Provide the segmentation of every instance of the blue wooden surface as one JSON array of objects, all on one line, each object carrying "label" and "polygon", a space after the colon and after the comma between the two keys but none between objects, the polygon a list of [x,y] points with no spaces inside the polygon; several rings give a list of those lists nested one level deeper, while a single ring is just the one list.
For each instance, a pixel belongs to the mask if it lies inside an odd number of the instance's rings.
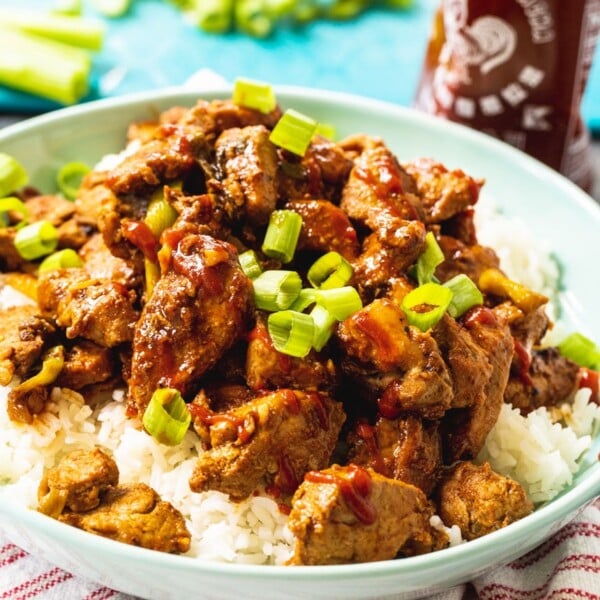
[{"label": "blue wooden surface", "polygon": [[[243,76],[281,84],[300,85],[360,94],[407,106],[412,103],[420,71],[433,11],[438,0],[414,0],[414,8],[404,11],[369,10],[351,22],[318,21],[299,28],[282,27],[269,39],[259,40],[235,33],[217,36],[206,34],[185,22],[181,13],[165,0],[133,0],[133,8],[127,17],[108,21],[104,48],[95,56],[91,91],[86,100],[180,84],[200,68],[210,68],[230,80]],[[54,109],[57,105],[0,86],[0,112],[36,113]],[[584,119],[600,134],[600,47],[597,52],[583,106]],[[53,0],[21,0],[19,7],[50,8]],[[15,6],[14,0],[0,0],[0,6]],[[89,7],[85,13],[97,17]]]}]

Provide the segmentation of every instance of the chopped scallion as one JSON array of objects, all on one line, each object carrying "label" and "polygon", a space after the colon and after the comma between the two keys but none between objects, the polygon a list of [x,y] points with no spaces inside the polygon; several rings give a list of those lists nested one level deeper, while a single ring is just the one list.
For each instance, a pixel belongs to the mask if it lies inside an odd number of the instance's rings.
[{"label": "chopped scallion", "polygon": [[452,300],[448,308],[449,314],[455,318],[459,317],[470,308],[474,306],[483,304],[483,295],[472,280],[465,274],[459,274],[444,283],[443,286],[447,287],[453,292]]},{"label": "chopped scallion", "polygon": [[300,292],[302,286],[302,282],[298,273],[294,271],[278,270],[269,270],[263,272],[253,280],[255,304],[257,308],[268,311],[275,311],[284,310],[290,307],[297,298]]},{"label": "chopped scallion", "polygon": [[433,281],[435,270],[444,260],[444,255],[438,244],[433,232],[428,232],[425,237],[425,250],[419,257],[416,264],[416,273],[418,284],[421,285]]},{"label": "chopped scallion", "polygon": [[10,155],[0,152],[0,197],[6,196],[11,193],[19,190],[27,184],[28,180],[28,175],[26,170],[20,162]]},{"label": "chopped scallion", "polygon": [[263,272],[257,257],[256,253],[252,250],[248,250],[239,255],[239,259],[240,265],[242,269],[246,276],[253,280],[257,277]]},{"label": "chopped scallion", "polygon": [[258,110],[263,113],[267,114],[274,110],[276,106],[276,99],[275,94],[271,85],[261,82],[248,79],[238,78],[235,82],[233,92],[233,100],[234,104]]},{"label": "chopped scallion", "polygon": [[234,6],[234,15],[237,28],[241,31],[255,37],[264,38],[271,34],[274,28],[276,20],[274,17],[267,9],[265,0],[236,0]]},{"label": "chopped scallion", "polygon": [[426,331],[435,325],[443,316],[448,308],[452,299],[452,292],[449,288],[430,281],[414,289],[403,298],[401,306],[407,317],[409,324],[417,327],[422,331]]},{"label": "chopped scallion", "polygon": [[271,213],[269,222],[262,246],[262,250],[266,256],[280,260],[284,263],[290,262],[294,255],[302,226],[302,217],[297,213],[290,210],[276,210]]},{"label": "chopped scallion", "polygon": [[308,270],[307,276],[308,280],[314,287],[322,289],[327,289],[345,286],[351,279],[353,272],[352,266],[338,252],[330,251],[315,261]]},{"label": "chopped scallion", "polygon": [[14,241],[15,247],[21,256],[26,260],[34,260],[51,253],[55,250],[58,242],[58,233],[55,227],[49,221],[41,220],[30,224],[17,231]]},{"label": "chopped scallion", "polygon": [[319,135],[331,141],[335,140],[336,134],[336,130],[334,126],[328,123],[324,123],[318,122],[315,132],[315,135]]},{"label": "chopped scallion", "polygon": [[313,288],[302,288],[297,298],[291,306],[290,308],[297,311],[302,312],[310,306],[315,303],[317,290]]},{"label": "chopped scallion", "polygon": [[191,414],[179,391],[171,388],[162,388],[155,391],[143,415],[142,422],[144,427],[149,434],[162,444],[173,446],[179,444],[183,439],[191,422]]},{"label": "chopped scallion", "polygon": [[570,360],[581,366],[596,370],[600,370],[600,348],[590,339],[580,333],[576,332],[570,334],[557,345],[558,349],[561,354]]},{"label": "chopped scallion", "polygon": [[170,203],[166,200],[162,188],[152,195],[152,197],[149,203],[144,222],[157,240],[164,230],[172,226],[179,215]]},{"label": "chopped scallion", "polygon": [[323,305],[316,304],[310,313],[314,323],[314,331],[312,345],[317,352],[320,352],[330,339],[335,325],[338,321],[335,316],[330,313]]},{"label": "chopped scallion", "polygon": [[68,200],[75,200],[76,197],[83,179],[90,171],[90,168],[86,163],[74,161],[64,164],[58,171],[56,179],[59,190]]},{"label": "chopped scallion", "polygon": [[304,156],[317,127],[317,122],[301,113],[292,109],[288,109],[279,120],[271,132],[270,137],[271,142],[299,156]]},{"label": "chopped scallion", "polygon": [[47,350],[42,358],[42,366],[39,372],[18,384],[15,389],[20,393],[24,393],[32,390],[38,387],[46,386],[51,384],[55,381],[62,370],[65,362],[64,355],[64,348],[60,344]]},{"label": "chopped scallion", "polygon": [[268,331],[274,346],[277,351],[299,358],[305,357],[310,351],[313,343],[314,329],[314,325],[313,318],[309,315],[300,312],[289,310],[285,310],[271,313],[268,318],[267,325]]},{"label": "chopped scallion", "polygon": [[22,223],[26,222],[29,217],[28,211],[24,203],[19,198],[13,197],[7,197],[3,198],[0,198],[0,228],[3,224],[5,226],[10,224],[10,221],[8,217],[8,213],[15,213],[19,214],[21,218],[20,222]]},{"label": "chopped scallion", "polygon": [[362,301],[356,289],[350,286],[339,287],[341,288],[324,289],[318,290],[316,294],[316,300],[317,304],[322,306],[337,320],[342,321],[350,316],[362,308]]},{"label": "chopped scallion", "polygon": [[37,272],[42,272],[50,270],[68,268],[77,268],[82,266],[83,262],[75,250],[68,248],[53,253],[45,258],[41,263]]}]

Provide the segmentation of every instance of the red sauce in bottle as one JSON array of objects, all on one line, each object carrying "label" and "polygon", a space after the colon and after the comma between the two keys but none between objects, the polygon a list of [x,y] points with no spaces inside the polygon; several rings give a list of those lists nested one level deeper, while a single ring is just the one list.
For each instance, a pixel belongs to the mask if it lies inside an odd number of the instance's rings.
[{"label": "red sauce in bottle", "polygon": [[354,464],[349,464],[348,466],[335,472],[331,470],[327,472],[321,471],[309,471],[305,476],[305,480],[313,483],[330,484],[337,485],[347,505],[356,517],[363,523],[367,525],[373,524],[377,517],[376,509],[369,499],[372,489],[372,481],[369,472],[364,468]]}]

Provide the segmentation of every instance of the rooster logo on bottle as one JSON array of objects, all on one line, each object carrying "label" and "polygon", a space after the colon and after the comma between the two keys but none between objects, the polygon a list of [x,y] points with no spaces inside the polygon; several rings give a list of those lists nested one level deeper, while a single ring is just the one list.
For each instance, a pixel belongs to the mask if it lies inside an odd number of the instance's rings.
[{"label": "rooster logo on bottle", "polygon": [[445,80],[447,84],[471,84],[470,68],[478,68],[482,76],[487,74],[510,59],[516,49],[517,41],[517,34],[514,28],[504,20],[495,16],[487,15],[477,18],[469,26],[468,21],[468,0],[444,0],[444,26],[446,34],[446,39],[440,55],[440,63],[446,66]]}]

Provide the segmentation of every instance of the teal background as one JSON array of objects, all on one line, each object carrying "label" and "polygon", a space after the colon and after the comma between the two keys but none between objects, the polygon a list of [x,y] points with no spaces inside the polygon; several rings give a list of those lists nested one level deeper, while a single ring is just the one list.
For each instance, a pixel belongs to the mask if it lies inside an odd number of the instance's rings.
[{"label": "teal background", "polygon": [[[86,100],[115,96],[131,92],[150,90],[184,83],[188,77],[201,68],[210,68],[230,80],[240,76],[264,80],[272,83],[305,86],[352,93],[407,106],[411,106],[419,76],[433,13],[438,0],[415,0],[413,9],[401,11],[370,9],[353,21],[343,22],[321,20],[301,27],[281,26],[270,39],[259,40],[240,34],[210,35],[185,22],[180,12],[166,0],[133,0],[132,9],[126,17],[108,20],[104,48],[95,56],[91,91]],[[45,112],[59,106],[35,97],[0,87],[0,112],[31,113]],[[600,48],[598,48],[583,105],[584,118],[596,133],[600,134]],[[50,9],[54,0],[0,0],[0,6]],[[96,16],[89,1],[84,0],[87,16]]]}]

